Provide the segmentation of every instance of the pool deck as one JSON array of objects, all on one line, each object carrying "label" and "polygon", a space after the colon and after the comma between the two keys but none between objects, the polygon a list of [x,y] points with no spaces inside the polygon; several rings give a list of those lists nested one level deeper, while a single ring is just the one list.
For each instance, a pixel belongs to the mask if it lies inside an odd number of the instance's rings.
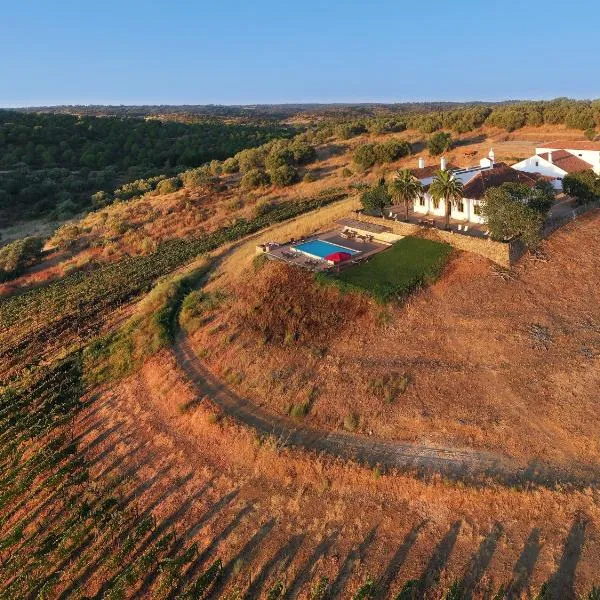
[{"label": "pool deck", "polygon": [[[381,251],[390,246],[376,242],[361,242],[356,240],[344,238],[337,229],[308,237],[307,239],[291,241],[273,248],[266,254],[272,259],[278,260],[314,271],[321,271],[338,270],[347,265],[353,264]],[[333,266],[326,261],[310,257],[300,252],[290,250],[293,246],[315,239],[326,241],[358,252],[352,259],[338,265]]]}]

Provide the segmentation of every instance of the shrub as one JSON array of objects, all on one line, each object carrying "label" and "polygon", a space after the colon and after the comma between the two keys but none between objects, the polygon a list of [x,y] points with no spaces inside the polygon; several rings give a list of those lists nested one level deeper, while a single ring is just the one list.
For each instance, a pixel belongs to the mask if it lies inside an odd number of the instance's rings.
[{"label": "shrub", "polygon": [[309,144],[305,142],[295,141],[290,145],[290,149],[293,154],[293,158],[296,163],[301,165],[308,164],[312,162],[317,158],[317,154],[315,148]]},{"label": "shrub", "polygon": [[182,187],[182,183],[180,177],[171,177],[173,178],[164,179],[158,183],[156,189],[159,194],[167,194],[172,193],[178,190]]},{"label": "shrub", "polygon": [[371,143],[359,145],[354,151],[353,158],[354,163],[362,170],[366,170],[374,166],[377,161],[377,156],[375,150],[376,145]]},{"label": "shrub", "polygon": [[376,144],[375,151],[378,163],[383,163],[392,162],[410,154],[411,152],[411,147],[408,142],[401,140],[392,140],[380,144]]},{"label": "shrub", "polygon": [[0,282],[13,278],[20,274],[23,270],[32,265],[40,260],[42,251],[44,244],[44,239],[37,237],[25,237],[0,248]]},{"label": "shrub", "polygon": [[597,134],[596,135],[596,131],[593,127],[586,130],[584,135],[588,140],[593,141],[595,138]]},{"label": "shrub", "polygon": [[238,158],[232,157],[225,160],[222,164],[222,172],[226,174],[231,174],[235,173],[239,171],[239,163]]},{"label": "shrub", "polygon": [[436,156],[441,154],[451,149],[452,147],[452,138],[451,134],[444,132],[437,132],[429,138],[427,145],[429,152],[432,156]]},{"label": "shrub", "polygon": [[399,395],[405,392],[411,380],[409,375],[405,373],[390,373],[369,381],[369,390],[378,398],[388,403],[393,403]]},{"label": "shrub", "polygon": [[271,181],[269,175],[262,169],[255,168],[245,172],[241,180],[241,187],[245,189],[252,189],[260,187],[269,185]]},{"label": "shrub", "polygon": [[218,290],[214,292],[206,292],[199,290],[195,290],[185,296],[181,305],[181,309],[179,315],[179,323],[183,329],[190,333],[196,330],[211,318],[211,314],[219,308],[226,297],[222,291]]},{"label": "shrub", "polygon": [[251,148],[236,154],[234,158],[238,161],[238,167],[240,172],[245,173],[255,169],[262,169],[265,165],[265,151],[261,148]]},{"label": "shrub", "polygon": [[341,175],[342,173],[342,177],[347,178],[352,177],[353,173],[352,170],[347,167],[344,167],[342,170]]},{"label": "shrub", "polygon": [[352,432],[356,431],[360,423],[360,418],[358,414],[354,412],[352,412],[345,415],[343,423],[344,427],[347,431]]},{"label": "shrub", "polygon": [[273,184],[280,187],[287,186],[291,185],[297,181],[298,177],[298,173],[296,168],[290,165],[285,164],[269,172],[270,177]]},{"label": "shrub", "polygon": [[113,199],[111,195],[104,191],[99,191],[91,195],[92,204],[96,208],[100,208],[107,205],[111,203]]},{"label": "shrub", "polygon": [[310,407],[309,402],[304,402],[300,403],[293,404],[290,408],[289,415],[293,418],[299,419],[305,417],[309,413]]},{"label": "shrub", "polygon": [[311,183],[315,181],[317,181],[318,177],[314,171],[309,171],[304,175],[303,180],[304,183]]},{"label": "shrub", "polygon": [[291,166],[294,162],[294,156],[291,150],[286,145],[278,144],[273,147],[265,159],[265,167],[267,171],[272,172],[283,166]]}]

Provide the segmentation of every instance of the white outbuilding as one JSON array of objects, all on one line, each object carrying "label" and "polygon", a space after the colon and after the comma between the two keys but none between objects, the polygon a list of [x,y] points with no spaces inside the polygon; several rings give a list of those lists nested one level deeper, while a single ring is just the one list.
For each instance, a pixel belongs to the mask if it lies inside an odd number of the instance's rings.
[{"label": "white outbuilding", "polygon": [[581,172],[590,169],[600,175],[600,142],[552,142],[536,149],[536,154],[513,165],[512,168],[523,172],[540,174],[551,179],[553,187],[558,190],[562,190],[562,180],[569,173]]}]

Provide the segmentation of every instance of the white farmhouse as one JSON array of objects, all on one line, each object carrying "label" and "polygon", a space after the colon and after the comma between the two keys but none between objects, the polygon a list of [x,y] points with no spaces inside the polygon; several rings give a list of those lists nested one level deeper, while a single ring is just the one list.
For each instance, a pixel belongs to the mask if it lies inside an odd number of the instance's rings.
[{"label": "white farmhouse", "polygon": [[429,186],[432,182],[435,173],[441,169],[450,169],[456,178],[462,181],[464,196],[462,200],[452,205],[450,217],[456,220],[480,224],[486,222],[481,213],[481,202],[488,188],[495,187],[507,182],[522,183],[533,188],[540,177],[515,170],[503,163],[495,163],[495,156],[492,148],[487,158],[482,159],[479,166],[464,168],[457,168],[447,164],[443,158],[439,166],[424,167],[424,159],[419,159],[419,168],[410,171],[420,180],[426,192],[414,203],[414,212],[435,217],[444,217],[446,209],[443,202],[439,203],[437,207],[428,191]]},{"label": "white farmhouse", "polygon": [[562,180],[568,174],[591,169],[600,175],[600,142],[552,142],[544,146],[536,148],[536,154],[511,166],[515,169],[529,173],[537,173],[550,179],[554,188],[562,191]]}]

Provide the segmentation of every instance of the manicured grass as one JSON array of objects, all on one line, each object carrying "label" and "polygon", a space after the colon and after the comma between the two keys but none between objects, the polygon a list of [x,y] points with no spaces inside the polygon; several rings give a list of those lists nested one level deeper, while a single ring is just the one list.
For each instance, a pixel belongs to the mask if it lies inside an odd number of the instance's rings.
[{"label": "manicured grass", "polygon": [[374,256],[367,262],[345,268],[342,272],[333,277],[343,285],[364,290],[374,296],[378,301],[385,302],[402,299],[416,288],[433,281],[438,277],[449,258],[452,249],[450,245],[432,241],[426,239],[408,236],[402,239],[389,248]]}]

